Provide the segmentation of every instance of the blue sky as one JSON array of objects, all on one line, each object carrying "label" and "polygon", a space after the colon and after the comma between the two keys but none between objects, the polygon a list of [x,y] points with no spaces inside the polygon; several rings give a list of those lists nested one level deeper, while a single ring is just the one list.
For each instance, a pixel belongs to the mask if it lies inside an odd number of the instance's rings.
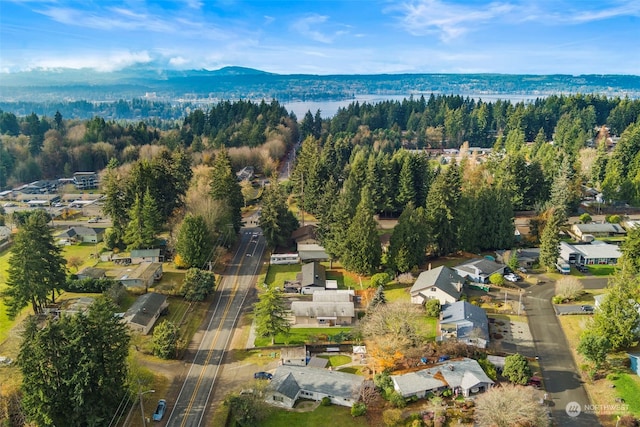
[{"label": "blue sky", "polygon": [[6,72],[39,68],[92,68],[102,71],[110,71],[133,65],[180,69],[215,69],[232,65],[250,67],[281,74],[303,73],[320,74],[431,73],[622,74],[640,74],[640,0],[507,0],[503,1],[455,0],[248,1],[234,0],[92,0],[74,1],[0,0],[0,71]]}]

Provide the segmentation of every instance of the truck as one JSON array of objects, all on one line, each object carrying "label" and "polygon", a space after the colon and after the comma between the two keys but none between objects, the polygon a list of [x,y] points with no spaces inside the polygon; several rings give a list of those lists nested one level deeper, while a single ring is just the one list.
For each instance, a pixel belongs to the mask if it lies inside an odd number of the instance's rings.
[{"label": "truck", "polygon": [[561,258],[558,258],[556,265],[557,270],[562,274],[569,274],[570,272],[570,266],[566,261]]}]

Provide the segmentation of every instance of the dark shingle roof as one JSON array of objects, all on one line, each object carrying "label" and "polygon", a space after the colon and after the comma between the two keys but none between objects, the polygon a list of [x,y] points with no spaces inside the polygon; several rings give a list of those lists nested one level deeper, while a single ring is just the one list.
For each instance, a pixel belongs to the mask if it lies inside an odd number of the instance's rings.
[{"label": "dark shingle roof", "polygon": [[410,291],[411,295],[417,294],[423,290],[434,286],[456,299],[456,300],[460,298],[461,292],[456,288],[455,283],[463,283],[464,279],[453,270],[445,266],[441,266],[434,269],[426,271],[421,273],[412,287]]},{"label": "dark shingle roof", "polygon": [[125,318],[131,323],[146,326],[166,301],[166,296],[153,292],[138,297],[134,303],[125,314]]}]

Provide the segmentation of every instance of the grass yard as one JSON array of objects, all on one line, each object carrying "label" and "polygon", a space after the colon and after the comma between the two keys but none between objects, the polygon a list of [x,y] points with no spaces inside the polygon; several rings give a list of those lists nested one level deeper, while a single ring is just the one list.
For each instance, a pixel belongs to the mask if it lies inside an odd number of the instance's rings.
[{"label": "grass yard", "polygon": [[409,291],[412,285],[410,284],[403,284],[394,282],[385,286],[384,291],[385,296],[388,302],[410,302],[411,298]]},{"label": "grass yard", "polygon": [[616,374],[612,377],[616,392],[620,398],[623,398],[629,409],[635,416],[640,416],[640,376],[634,374],[620,373],[621,374]]},{"label": "grass yard", "polygon": [[424,322],[419,325],[419,329],[417,332],[427,340],[435,340],[437,333],[437,325],[438,319],[434,317],[428,317],[424,316]]},{"label": "grass yard", "polygon": [[317,357],[319,357],[325,359],[329,360],[328,361],[327,367],[338,367],[352,362],[352,358],[350,356],[342,355],[321,355]]},{"label": "grass yard", "polygon": [[[291,328],[288,337],[281,334],[276,335],[275,344],[296,345],[321,341],[328,341],[329,338],[340,333],[349,333],[352,328],[348,327],[330,327],[326,328]],[[271,338],[267,337],[268,338],[257,337],[255,341],[255,347],[265,347],[271,345]]]},{"label": "grass yard", "polygon": [[356,275],[345,270],[341,267],[336,267],[337,262],[333,262],[333,269],[329,269],[329,263],[323,263],[327,269],[326,272],[326,280],[337,280],[339,289],[364,289],[370,286],[370,277]]},{"label": "grass yard", "polygon": [[358,427],[364,427],[368,426],[366,417],[359,417],[355,418],[350,415],[350,408],[335,405],[329,406],[318,406],[313,412],[292,412],[285,410],[278,410],[274,409],[269,415],[261,424],[262,427],[285,427],[294,426],[317,427],[325,427],[328,425]]},{"label": "grass yard", "polygon": [[178,293],[183,283],[186,270],[177,271],[165,271],[163,265],[163,272],[161,280],[153,285],[153,290],[160,291],[163,293],[168,293],[173,294]]},{"label": "grass yard", "polygon": [[[269,265],[267,273],[264,281],[270,288],[277,287],[281,287],[285,281],[295,281],[297,274],[301,272],[301,264],[292,264],[290,265]],[[259,280],[257,283],[260,284]]]},{"label": "grass yard", "polygon": [[613,274],[615,270],[615,266],[611,265],[587,265],[589,272],[595,276],[609,276]]},{"label": "grass yard", "polygon": [[[74,257],[79,258],[84,262],[78,267],[78,271],[83,269],[85,267],[94,266],[99,259],[95,255],[100,253],[101,248],[103,247],[103,243],[93,244],[95,243],[82,243],[62,247],[62,254],[67,261]],[[75,273],[75,268],[68,266],[69,271]]]},{"label": "grass yard", "polygon": [[[6,340],[10,331],[14,324],[14,321],[8,318],[6,306],[4,304],[2,299],[0,299],[0,343]],[[9,265],[8,262],[10,254],[10,250],[4,250],[0,255],[0,292],[6,288],[7,270]]]}]

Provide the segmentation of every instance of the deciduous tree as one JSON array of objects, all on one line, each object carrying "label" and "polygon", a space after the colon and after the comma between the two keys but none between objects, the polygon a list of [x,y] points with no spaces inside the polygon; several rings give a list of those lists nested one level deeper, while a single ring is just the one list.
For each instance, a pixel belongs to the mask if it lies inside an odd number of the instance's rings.
[{"label": "deciduous tree", "polygon": [[565,300],[573,300],[580,296],[583,292],[584,286],[578,278],[574,277],[561,277],[556,283],[556,295]]},{"label": "deciduous tree", "polygon": [[154,327],[153,337],[152,341],[153,345],[153,354],[158,357],[164,359],[171,359],[176,357],[176,353],[179,336],[179,328],[172,321],[165,320]]},{"label": "deciduous tree", "polygon": [[193,268],[188,270],[185,276],[183,284],[181,288],[181,292],[184,296],[185,300],[190,301],[202,301],[215,289],[215,276],[213,272],[205,271],[195,268]]},{"label": "deciduous tree", "polygon": [[546,407],[539,404],[539,392],[532,388],[512,385],[504,385],[499,387],[494,387],[476,398],[475,403],[475,420],[481,427],[511,427],[516,426],[547,427],[550,422]]}]

